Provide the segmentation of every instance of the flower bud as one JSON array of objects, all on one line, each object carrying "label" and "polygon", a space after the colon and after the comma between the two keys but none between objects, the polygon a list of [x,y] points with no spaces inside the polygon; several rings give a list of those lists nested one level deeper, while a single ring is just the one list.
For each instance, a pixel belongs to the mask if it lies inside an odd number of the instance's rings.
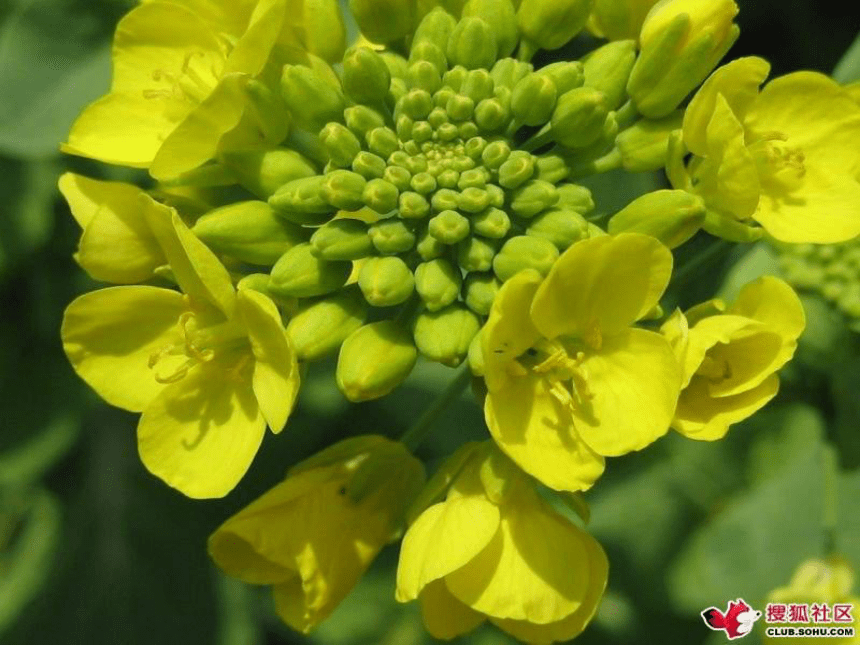
[{"label": "flower bud", "polygon": [[618,134],[615,140],[616,147],[621,155],[622,167],[629,172],[648,172],[663,168],[667,161],[669,136],[672,132],[680,129],[684,116],[684,112],[679,110],[665,117],[656,120],[646,119],[640,120]]},{"label": "flower bud", "polygon": [[627,97],[626,88],[630,73],[636,60],[636,51],[635,40],[624,40],[609,43],[591,52],[584,60],[584,85],[603,92],[606,96],[606,102],[609,108],[614,110],[621,106]]},{"label": "flower bud", "polygon": [[262,199],[266,199],[276,192],[279,187],[295,179],[310,177],[316,174],[316,169],[312,162],[293,150],[281,148],[263,151],[225,152],[221,157],[222,162],[229,168],[243,187]]},{"label": "flower bud", "polygon": [[297,127],[316,132],[329,121],[338,121],[342,118],[345,105],[344,97],[338,89],[313,70],[301,65],[285,65],[281,80],[281,93]]},{"label": "flower bud", "polygon": [[473,272],[468,275],[465,282],[464,291],[464,299],[465,303],[469,309],[481,316],[488,315],[495,297],[501,287],[501,283],[493,273],[488,273]]},{"label": "flower bud", "polygon": [[426,229],[416,245],[416,250],[423,261],[428,261],[443,256],[449,247],[431,235]]},{"label": "flower bud", "polygon": [[402,219],[396,218],[390,218],[378,222],[370,226],[368,233],[375,248],[382,254],[392,254],[405,252],[413,247],[416,239],[415,235]]},{"label": "flower bud", "polygon": [[443,308],[455,301],[459,293],[462,279],[459,271],[447,259],[435,259],[419,264],[415,271],[415,284],[416,290],[429,311],[433,312]]},{"label": "flower bud", "polygon": [[418,353],[409,332],[391,320],[387,320],[366,325],[353,332],[343,343],[340,350],[336,371],[336,381],[341,392],[352,402],[366,401],[384,396],[401,384],[408,376],[416,363]]},{"label": "flower bud", "polygon": [[494,82],[489,72],[485,69],[475,69],[468,72],[461,85],[459,92],[460,95],[468,97],[476,104],[483,100],[494,96]]},{"label": "flower bud", "polygon": [[361,32],[372,42],[382,44],[392,43],[405,37],[411,33],[414,28],[416,5],[413,0],[349,0],[350,10],[356,21]]},{"label": "flower bud", "polygon": [[526,234],[533,237],[545,239],[555,245],[559,251],[563,251],[576,242],[588,237],[588,222],[578,213],[572,210],[552,209],[535,217],[529,224]]},{"label": "flower bud", "polygon": [[447,49],[448,42],[457,24],[457,20],[449,13],[442,8],[438,6],[424,16],[417,28],[414,35],[412,46],[413,50],[418,45],[426,42],[431,43],[445,52]]},{"label": "flower bud", "polygon": [[504,282],[523,269],[535,269],[545,277],[560,254],[557,247],[548,240],[532,236],[517,236],[508,239],[493,261],[493,270],[497,277]]},{"label": "flower bud", "polygon": [[553,138],[562,145],[571,148],[583,148],[595,142],[600,138],[608,113],[607,96],[600,91],[587,87],[581,87],[570,91],[561,96],[551,119]]},{"label": "flower bud", "polygon": [[512,91],[511,108],[514,117],[521,123],[528,126],[537,126],[545,124],[550,118],[556,105],[558,94],[555,82],[547,75],[531,74],[518,82]]},{"label": "flower bud", "polygon": [[495,207],[491,207],[472,217],[472,226],[475,234],[488,238],[495,239],[499,239],[505,237],[510,229],[511,223],[509,216],[505,211]]},{"label": "flower bud", "polygon": [[497,51],[496,58],[502,58],[510,56],[517,44],[519,37],[515,10],[511,0],[470,0],[463,6],[462,17],[476,17],[485,21],[490,27],[492,32],[495,36],[497,44]]},{"label": "flower bud", "polygon": [[375,257],[367,258],[361,267],[358,278],[358,284],[367,302],[376,307],[384,307],[396,305],[406,301],[414,290],[414,277],[412,272],[401,258],[394,256],[392,257]]},{"label": "flower bud", "polygon": [[303,0],[303,15],[302,22],[305,34],[304,42],[308,51],[330,63],[339,62],[343,56],[346,45],[346,30],[342,14],[337,0]]},{"label": "flower bud", "polygon": [[322,184],[321,193],[326,202],[335,208],[350,211],[356,210],[364,206],[363,193],[367,182],[365,178],[357,173],[345,170],[335,170],[325,175]]},{"label": "flower bud", "polygon": [[334,261],[344,261],[355,260],[368,256],[374,249],[365,224],[361,221],[350,219],[335,219],[316,229],[311,238],[312,252],[315,256],[325,260]]},{"label": "flower bud", "polygon": [[282,217],[296,224],[312,225],[321,223],[329,218],[334,209],[322,196],[323,185],[326,179],[324,175],[317,175],[310,177],[293,180],[282,186],[269,198],[268,202],[278,213]]},{"label": "flower bud", "polygon": [[513,58],[500,58],[492,67],[490,74],[496,88],[504,87],[512,91],[518,82],[533,72],[533,66],[529,63],[519,61]]},{"label": "flower bud", "polygon": [[307,230],[287,222],[277,216],[272,208],[264,201],[247,201],[236,203],[216,209],[199,218],[192,229],[195,235],[216,252],[225,254],[247,263],[271,266],[289,249],[307,241]]},{"label": "flower bud", "polygon": [[517,19],[522,38],[532,46],[532,50],[539,49],[553,50],[562,47],[584,28],[595,0],[522,0],[517,13]]},{"label": "flower bud", "polygon": [[399,216],[404,219],[420,219],[426,217],[430,211],[430,205],[425,197],[415,192],[409,191],[405,191],[400,194],[399,201]]},{"label": "flower bud", "polygon": [[559,96],[566,93],[571,90],[582,86],[584,81],[584,69],[582,63],[578,61],[559,61],[545,66],[534,72],[539,76],[545,76],[551,79],[555,84]]},{"label": "flower bud", "polygon": [[316,257],[312,251],[313,247],[309,243],[295,246],[284,254],[272,268],[269,289],[272,293],[279,296],[310,297],[324,295],[338,290],[346,283],[351,271],[351,264],[347,262],[331,262]]},{"label": "flower bud", "polygon": [[499,169],[498,176],[498,184],[503,187],[509,189],[514,189],[520,186],[530,179],[534,173],[535,167],[535,158],[528,152],[518,150],[510,153]]},{"label": "flower bud", "polygon": [[556,206],[560,209],[572,210],[584,215],[592,211],[595,206],[591,193],[586,187],[571,183],[566,183],[557,187],[559,196],[559,200]]},{"label": "flower bud", "polygon": [[415,321],[413,332],[415,343],[420,353],[430,360],[454,367],[462,363],[468,353],[469,345],[481,326],[480,320],[474,312],[457,303],[435,312],[420,314]]},{"label": "flower bud", "polygon": [[354,133],[344,125],[336,122],[330,122],[319,132],[319,138],[332,163],[342,168],[350,167],[357,154],[361,151],[361,143]]},{"label": "flower bud", "polygon": [[452,65],[461,65],[467,69],[490,69],[497,57],[497,41],[489,24],[480,18],[474,17],[464,17],[459,22],[451,34],[447,48],[447,58]]},{"label": "flower bud", "polygon": [[501,167],[511,154],[511,150],[509,144],[501,139],[488,144],[483,151],[481,157],[484,166],[491,170],[495,170]]},{"label": "flower bud", "polygon": [[366,205],[378,213],[383,214],[387,214],[397,207],[399,195],[399,191],[393,184],[386,180],[377,178],[369,180],[363,192],[363,200]]},{"label": "flower bud", "polygon": [[[441,74],[438,67],[434,63],[427,61],[421,60],[413,63],[409,68],[407,80],[410,87],[420,89],[425,91],[432,95],[442,86]],[[433,46],[428,43],[425,43],[426,46]]]},{"label": "flower bud", "polygon": [[555,185],[541,180],[532,180],[513,192],[510,207],[519,217],[530,218],[558,203],[558,191]]},{"label": "flower bud", "polygon": [[385,126],[385,119],[375,110],[367,106],[361,105],[356,105],[345,109],[343,112],[343,117],[347,127],[360,137],[364,137],[369,132],[377,128]]},{"label": "flower bud", "polygon": [[739,9],[733,0],[661,0],[649,13],[643,25],[640,37],[641,52],[629,79],[627,91],[640,113],[649,118],[659,118],[667,115],[675,109],[691,91],[703,81],[740,35],[738,27],[732,22]]},{"label": "flower bud", "polygon": [[570,175],[570,170],[562,156],[555,154],[546,154],[536,157],[536,167],[535,178],[539,180],[546,181],[552,184],[557,184],[561,182]]},{"label": "flower bud", "polygon": [[624,232],[642,233],[656,238],[671,249],[680,245],[692,237],[701,227],[704,222],[706,211],[705,205],[701,198],[684,190],[658,190],[641,196],[617,213],[609,220],[608,231],[613,235]]},{"label": "flower bud", "polygon": [[467,187],[459,193],[457,201],[458,205],[458,209],[464,212],[472,214],[480,212],[487,208],[490,203],[490,195],[486,190],[474,187]]},{"label": "flower bud", "polygon": [[388,91],[391,80],[391,74],[385,62],[378,53],[368,47],[354,47],[347,51],[343,59],[343,66],[342,81],[344,90],[347,96],[357,103],[366,104],[371,106],[381,104]]},{"label": "flower bud", "polygon": [[368,308],[359,291],[352,289],[314,301],[302,308],[291,317],[286,329],[293,348],[299,360],[316,360],[337,349],[349,335],[362,326],[367,318]]},{"label": "flower bud", "polygon": [[457,256],[460,267],[466,271],[472,272],[477,271],[488,271],[492,266],[492,262],[496,253],[497,245],[497,241],[478,237],[469,237],[458,245],[458,252]]},{"label": "flower bud", "polygon": [[615,41],[629,39],[638,40],[642,25],[650,9],[659,0],[596,0],[589,22],[589,28],[595,35]]}]

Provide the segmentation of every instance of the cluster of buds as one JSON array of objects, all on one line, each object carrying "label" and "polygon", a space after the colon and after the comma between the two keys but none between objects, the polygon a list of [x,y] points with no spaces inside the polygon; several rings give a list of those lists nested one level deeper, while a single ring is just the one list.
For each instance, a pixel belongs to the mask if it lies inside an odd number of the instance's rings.
[{"label": "cluster of buds", "polygon": [[854,320],[860,319],[860,242],[854,241],[836,245],[817,245],[805,244],[780,246],[780,267],[788,282],[800,290],[816,293],[836,307],[847,317]]}]

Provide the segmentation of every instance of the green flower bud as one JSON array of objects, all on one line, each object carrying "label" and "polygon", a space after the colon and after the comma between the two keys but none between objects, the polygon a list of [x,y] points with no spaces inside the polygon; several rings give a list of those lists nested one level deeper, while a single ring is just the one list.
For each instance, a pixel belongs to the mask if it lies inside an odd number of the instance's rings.
[{"label": "green flower bud", "polygon": [[425,230],[421,236],[416,246],[417,251],[422,260],[429,261],[440,257],[446,253],[449,247],[431,235],[429,231]]},{"label": "green flower bud", "polygon": [[411,270],[401,258],[394,256],[390,257],[371,257],[366,259],[359,270],[358,284],[367,302],[376,307],[382,307],[393,306],[405,302],[414,291],[414,277]]},{"label": "green flower bud", "polygon": [[430,211],[430,205],[424,197],[416,192],[407,191],[401,192],[399,200],[399,217],[406,219],[420,219],[426,217]]},{"label": "green flower bud", "polygon": [[435,107],[428,116],[427,120],[433,128],[437,129],[443,125],[449,123],[449,118],[445,109],[441,107]]},{"label": "green flower bud", "polygon": [[357,210],[363,206],[363,192],[367,182],[365,178],[358,173],[346,170],[336,170],[327,174],[322,185],[322,195],[326,202],[339,209],[351,211]]},{"label": "green flower bud", "polygon": [[359,220],[345,219],[335,219],[316,229],[311,238],[312,252],[315,256],[325,260],[334,261],[342,261],[355,260],[365,257],[373,251],[373,246],[367,231],[367,226]]},{"label": "green flower bud", "polygon": [[555,154],[544,154],[536,158],[536,167],[535,178],[552,184],[556,184],[567,178],[570,174],[570,170],[563,157]]},{"label": "green flower bud", "polygon": [[596,35],[613,40],[623,40],[627,39],[638,40],[642,25],[649,10],[656,4],[657,0],[596,0],[595,6],[590,19],[589,28]]},{"label": "green flower bud", "polygon": [[451,64],[460,65],[468,69],[489,69],[496,60],[498,48],[496,39],[490,26],[484,20],[474,17],[465,17],[460,20],[450,36],[447,47],[447,58]]},{"label": "green flower bud", "polygon": [[511,107],[514,117],[523,124],[529,126],[537,126],[545,124],[550,118],[555,108],[558,96],[555,84],[548,75],[531,74],[523,79],[514,87],[511,100]]},{"label": "green flower bud", "polygon": [[388,158],[391,154],[399,149],[399,143],[397,134],[388,127],[380,127],[372,130],[367,133],[366,138],[367,144],[370,151],[377,154],[383,159]]},{"label": "green flower bud", "polygon": [[438,68],[433,63],[426,61],[417,61],[410,66],[407,80],[410,86],[414,89],[420,89],[425,91],[432,95],[441,88],[442,84],[441,75]]},{"label": "green flower bud", "polygon": [[431,203],[433,211],[438,213],[443,211],[457,209],[458,203],[459,193],[453,190],[443,188],[435,192],[431,199]]},{"label": "green flower bud", "polygon": [[485,237],[493,239],[501,239],[507,234],[511,227],[510,218],[506,212],[496,207],[491,207],[476,215],[473,219],[473,229],[476,234]]},{"label": "green flower bud", "polygon": [[339,61],[343,56],[346,40],[346,31],[342,15],[337,0],[305,0],[303,24],[305,31],[305,43],[308,51],[331,63]]},{"label": "green flower bud", "polygon": [[555,245],[560,251],[564,251],[575,242],[588,238],[588,222],[578,213],[572,210],[552,209],[537,216],[530,222],[526,231],[527,235],[547,240]]},{"label": "green flower bud", "polygon": [[428,310],[434,312],[447,306],[457,299],[462,281],[460,273],[447,259],[432,259],[417,266],[415,273],[415,288]]},{"label": "green flower bud", "polygon": [[490,27],[492,32],[495,36],[497,44],[497,51],[496,58],[503,58],[511,55],[519,39],[515,9],[511,0],[470,0],[463,6],[462,17],[476,17],[485,21]]},{"label": "green flower bud", "polygon": [[451,89],[455,93],[459,92],[463,82],[468,74],[468,70],[461,65],[455,65],[443,74],[443,85]]},{"label": "green flower bud", "polygon": [[362,326],[367,318],[368,308],[366,302],[354,288],[340,293],[310,302],[291,317],[285,329],[299,360],[316,360],[336,350],[351,334]]},{"label": "green flower bud", "polygon": [[391,320],[387,320],[366,325],[353,332],[342,344],[336,370],[336,379],[339,390],[352,402],[358,402],[376,399],[389,393],[403,382],[408,376],[416,363],[418,354],[412,339],[407,331]]},{"label": "green flower bud", "polygon": [[[437,182],[438,186],[444,189],[452,189],[457,187],[458,185],[460,173],[451,169],[441,171],[437,177]],[[452,205],[456,208],[456,201],[454,201]]]},{"label": "green flower bud", "polygon": [[483,271],[488,271],[492,266],[493,260],[496,254],[497,244],[495,240],[487,239],[480,237],[470,237],[462,241],[458,246],[458,263],[462,269],[468,272]]},{"label": "green flower bud", "polygon": [[654,120],[644,119],[638,121],[631,126],[619,133],[615,140],[615,144],[621,155],[623,168],[630,172],[645,172],[657,170],[663,168],[667,163],[669,137],[672,132],[681,129],[684,114],[682,110],[678,110],[663,118]]},{"label": "green flower bud", "polygon": [[464,121],[471,118],[474,112],[475,105],[474,100],[469,97],[457,94],[450,97],[446,105],[446,111],[450,119],[454,121]]},{"label": "green flower bud", "polygon": [[312,69],[301,65],[285,65],[281,80],[281,91],[283,99],[297,126],[312,131],[317,131],[329,121],[338,121],[342,118],[345,105],[344,97],[339,90]]},{"label": "green flower bud", "polygon": [[584,69],[582,63],[575,61],[559,61],[545,66],[535,72],[536,75],[549,77],[555,84],[559,96],[566,93],[571,90],[582,86],[584,82]]},{"label": "green flower bud", "polygon": [[605,95],[601,92],[592,88],[582,87],[569,91],[561,96],[551,119],[553,138],[562,145],[571,148],[583,148],[593,143],[599,139],[608,114],[608,109]]},{"label": "green flower bud", "polygon": [[705,220],[706,208],[701,198],[684,190],[658,190],[639,197],[611,218],[608,225],[609,233],[634,232],[649,235],[658,239],[671,249],[679,246],[693,236],[701,227]]},{"label": "green flower bud", "polygon": [[361,150],[361,143],[353,132],[345,126],[336,122],[330,122],[321,130],[319,135],[320,141],[328,154],[330,161],[341,168],[349,167],[355,157]]},{"label": "green flower bud", "polygon": [[550,50],[558,49],[571,40],[584,27],[593,6],[595,0],[522,0],[516,15],[522,38],[532,44],[532,50],[536,48]]},{"label": "green flower bud", "polygon": [[584,85],[600,91],[606,95],[606,102],[610,109],[617,109],[627,99],[626,86],[632,69],[636,59],[636,45],[634,40],[624,40],[609,43],[591,52],[584,60]]},{"label": "green flower bud", "polygon": [[338,290],[345,284],[351,272],[351,264],[347,262],[332,262],[316,257],[311,244],[300,244],[287,251],[272,268],[269,287],[270,292],[280,296],[290,296],[302,298],[324,295]]},{"label": "green flower bud", "polygon": [[427,195],[431,193],[435,190],[437,185],[436,180],[429,172],[421,172],[412,176],[410,184],[414,191],[422,195]]},{"label": "green flower bud", "polygon": [[454,367],[462,363],[468,352],[469,345],[481,326],[480,320],[476,315],[461,304],[453,304],[439,311],[419,314],[414,324],[413,337],[420,353],[430,360]]},{"label": "green flower bud", "polygon": [[483,100],[494,96],[494,83],[489,73],[486,69],[475,69],[468,72],[461,85],[459,92],[462,96],[470,97],[475,104]]},{"label": "green flower bud", "polygon": [[549,182],[538,180],[532,180],[513,192],[511,206],[512,210],[521,217],[530,218],[555,205],[559,199],[557,187]]},{"label": "green flower bud", "polygon": [[426,121],[418,121],[413,124],[412,133],[412,138],[415,143],[423,143],[431,140],[433,136],[433,127]]},{"label": "green flower bud", "polygon": [[505,105],[497,98],[483,100],[476,106],[474,119],[477,126],[485,133],[493,133],[503,131],[510,121],[511,115],[511,111],[509,107]]},{"label": "green flower bud", "polygon": [[505,141],[500,140],[489,143],[482,152],[481,158],[484,166],[491,170],[495,170],[500,168],[504,164],[511,154],[511,150],[509,144]]},{"label": "green flower bud", "polygon": [[426,118],[434,107],[433,101],[431,95],[426,91],[422,89],[412,89],[403,97],[399,103],[398,113],[406,115],[415,121],[421,120]]},{"label": "green flower bud", "polygon": [[486,209],[490,203],[490,197],[486,190],[473,187],[469,187],[459,193],[457,204],[458,204],[458,209],[467,213],[478,213]]},{"label": "green flower bud", "polygon": [[414,2],[399,0],[349,0],[350,10],[356,21],[360,30],[371,42],[383,44],[392,43],[409,35],[414,30],[416,17],[416,6]]},{"label": "green flower bud", "polygon": [[[429,41],[424,41],[417,43],[413,43],[410,52],[409,60],[410,66],[420,62],[428,63],[434,68],[438,78],[438,82],[432,92],[438,91],[442,84],[441,77],[448,68],[446,55],[444,49]],[[417,86],[430,91],[432,91],[422,85]],[[414,85],[414,82],[409,82]]]},{"label": "green flower bud", "polygon": [[385,119],[375,110],[369,107],[362,105],[356,105],[348,108],[343,111],[343,116],[347,126],[351,130],[360,137],[364,137],[369,132],[377,128],[385,126]]},{"label": "green flower bud", "polygon": [[468,219],[459,213],[453,210],[445,210],[431,218],[428,225],[428,231],[433,237],[444,244],[451,245],[455,244],[468,236],[470,231],[470,224]]},{"label": "green flower bud", "polygon": [[504,282],[520,271],[528,268],[535,269],[545,277],[560,254],[553,242],[538,237],[528,236],[517,236],[508,239],[493,261],[493,270],[497,277]]},{"label": "green flower bud", "polygon": [[405,79],[408,67],[408,62],[404,57],[389,50],[377,52],[382,58],[389,70],[392,80],[399,79]]},{"label": "green flower bud", "polygon": [[216,252],[225,254],[247,263],[271,266],[289,249],[307,241],[307,234],[305,230],[280,218],[266,202],[258,201],[247,201],[232,204],[213,210],[199,218],[192,229],[196,236]]},{"label": "green flower bud", "polygon": [[465,155],[457,155],[451,159],[451,168],[462,173],[475,167],[476,165],[475,161]]},{"label": "green flower bud", "polygon": [[221,160],[235,176],[240,185],[262,199],[266,199],[276,192],[279,187],[295,179],[299,179],[313,176],[317,172],[312,162],[297,152],[283,148],[277,148],[272,150],[244,152],[226,152],[221,156]]},{"label": "green flower bud", "polygon": [[485,189],[490,199],[490,206],[497,208],[501,208],[504,206],[506,198],[505,191],[500,187],[494,184],[488,184]]},{"label": "green flower bud", "polygon": [[399,191],[393,184],[386,180],[385,179],[371,179],[366,185],[362,195],[364,203],[370,208],[379,213],[384,215],[397,208],[399,197]]},{"label": "green flower bud", "polygon": [[476,161],[482,154],[487,145],[487,141],[481,137],[472,137],[465,143],[464,150],[465,154]]},{"label": "green flower bud", "polygon": [[533,67],[531,64],[511,58],[502,58],[496,62],[490,72],[496,88],[504,87],[510,90],[512,90],[520,80],[532,73]]},{"label": "green flower bud", "polygon": [[352,163],[352,170],[367,180],[379,179],[383,177],[387,166],[386,161],[381,157],[368,151],[361,151],[356,156]]},{"label": "green flower bud", "polygon": [[558,209],[572,210],[582,214],[588,214],[594,209],[595,205],[591,193],[586,187],[571,183],[568,183],[557,186],[559,197],[557,205]]},{"label": "green flower bud", "polygon": [[640,38],[641,51],[630,75],[627,91],[641,114],[649,118],[661,118],[673,111],[693,89],[703,81],[734,43],[739,34],[739,28],[732,22],[739,9],[733,0],[676,0],[672,2],[661,2],[650,11],[642,27]]},{"label": "green flower bud", "polygon": [[466,279],[464,289],[464,300],[466,305],[474,312],[481,316],[488,315],[495,297],[501,287],[501,283],[493,273],[470,273]]},{"label": "green flower bud", "polygon": [[325,175],[316,175],[311,177],[293,180],[282,186],[269,198],[268,202],[278,213],[282,217],[296,224],[310,225],[322,223],[329,218],[333,209],[322,195],[322,191]]},{"label": "green flower bud", "polygon": [[[483,377],[485,374],[485,364],[481,344],[482,346],[481,338],[482,330],[479,330],[470,344],[467,356],[467,360],[470,370],[475,377]],[[473,392],[475,392],[475,380],[473,380]]]},{"label": "green flower bud", "polygon": [[390,110],[407,93],[409,89],[405,81],[400,78],[392,78],[389,90],[389,92],[385,98],[384,101],[386,109]]},{"label": "green flower bud", "polygon": [[413,40],[413,49],[419,44],[426,42],[431,43],[444,51],[446,50],[449,39],[457,24],[457,19],[440,7],[436,7],[425,15],[416,29]]},{"label": "green flower bud", "polygon": [[349,49],[343,59],[343,67],[342,80],[344,91],[354,102],[370,105],[379,104],[389,90],[391,75],[385,62],[378,53],[368,47],[360,46]]},{"label": "green flower bud", "polygon": [[401,219],[395,218],[383,220],[370,226],[368,233],[374,246],[380,253],[387,254],[401,253],[407,251],[413,247],[415,242],[415,235],[412,231]]},{"label": "green flower bud", "polygon": [[531,178],[534,173],[535,167],[535,158],[527,152],[518,150],[511,152],[507,159],[500,167],[498,181],[499,185],[505,188],[512,189],[519,187]]},{"label": "green flower bud", "polygon": [[468,170],[460,174],[457,185],[460,190],[464,190],[468,188],[476,188],[483,189],[489,179],[488,172],[485,168],[481,167]]}]

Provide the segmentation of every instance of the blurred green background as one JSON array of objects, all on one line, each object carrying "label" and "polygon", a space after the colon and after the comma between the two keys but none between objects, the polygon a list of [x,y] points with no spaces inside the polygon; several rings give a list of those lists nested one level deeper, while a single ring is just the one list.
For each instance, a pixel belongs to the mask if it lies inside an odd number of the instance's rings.
[{"label": "blurred green background", "polygon": [[[205,538],[223,520],[279,480],[288,467],[339,437],[370,432],[397,436],[451,377],[447,368],[424,364],[393,397],[349,407],[334,387],[331,364],[314,365],[305,381],[298,409],[282,436],[268,436],[248,476],[227,499],[203,502],[187,500],[148,474],[137,457],[134,416],[103,405],[73,374],[59,346],[59,323],[69,300],[94,286],[72,260],[79,231],[55,188],[58,175],[69,170],[100,178],[135,178],[137,174],[59,155],[56,148],[81,108],[108,89],[110,37],[118,18],[134,4],[128,0],[0,0],[0,429],[0,643],[20,645],[271,645],[291,643],[408,645],[433,641],[422,632],[417,606],[397,606],[392,599],[397,547],[388,548],[337,613],[310,638],[292,634],[276,620],[266,590],[244,586],[222,577],[206,558]],[[611,564],[610,588],[596,622],[577,643],[720,643],[726,640],[706,630],[697,613],[741,595],[759,609],[768,590],[786,583],[800,561],[836,548],[860,569],[860,417],[858,337],[833,310],[811,296],[804,299],[812,320],[797,360],[785,373],[782,393],[766,411],[733,430],[725,441],[707,445],[670,436],[643,453],[612,460],[607,474],[587,497],[592,505],[591,530],[607,548]],[[742,35],[731,56],[758,54],[771,59],[776,75],[804,67],[829,73],[856,36],[860,13],[856,5],[812,0],[739,0]],[[684,305],[713,296],[725,278],[731,285],[773,266],[768,253],[757,253],[730,271],[744,249],[713,258],[690,273],[679,299]],[[442,420],[420,455],[432,464],[466,439],[486,437],[479,407],[464,397]],[[617,178],[593,184],[605,208],[658,185],[659,178],[647,176],[619,184]],[[488,628],[459,641],[484,645],[511,641]],[[692,258],[702,240],[695,240],[683,254]]]}]

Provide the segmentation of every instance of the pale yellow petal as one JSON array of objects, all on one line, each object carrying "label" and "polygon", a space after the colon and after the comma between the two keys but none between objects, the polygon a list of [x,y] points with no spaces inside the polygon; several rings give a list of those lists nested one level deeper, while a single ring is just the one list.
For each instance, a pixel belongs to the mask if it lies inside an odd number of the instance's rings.
[{"label": "pale yellow petal", "polygon": [[744,335],[750,335],[764,330],[765,326],[745,316],[735,315],[718,315],[708,317],[701,320],[688,332],[684,368],[684,377],[682,381],[682,387],[686,387],[701,365],[708,351],[720,343],[730,343],[732,339]]},{"label": "pale yellow petal", "polygon": [[139,207],[138,198],[145,192],[138,187],[124,182],[104,181],[90,178],[70,172],[66,172],[61,175],[58,181],[58,187],[69,206],[73,216],[83,230],[101,208],[106,207],[119,214],[125,211],[133,211]]},{"label": "pale yellow petal", "polygon": [[424,625],[429,634],[435,638],[445,640],[449,640],[473,630],[487,619],[480,613],[475,611],[455,598],[448,590],[443,580],[435,580],[427,585],[420,594],[421,612]]}]

